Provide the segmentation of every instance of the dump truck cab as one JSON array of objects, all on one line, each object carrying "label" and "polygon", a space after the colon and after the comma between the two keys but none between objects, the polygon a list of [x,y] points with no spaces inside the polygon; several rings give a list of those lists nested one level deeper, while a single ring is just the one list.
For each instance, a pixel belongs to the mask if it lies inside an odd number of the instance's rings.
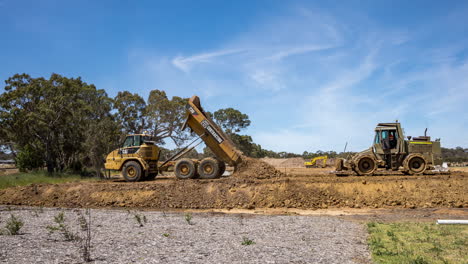
[{"label": "dump truck cab", "polygon": [[148,134],[131,134],[126,136],[125,140],[121,144],[119,148],[111,152],[106,158],[105,168],[109,170],[121,170],[124,177],[127,181],[138,181],[142,179],[152,179],[157,176],[158,172],[157,164],[158,164],[160,148],[156,145],[152,137]]}]

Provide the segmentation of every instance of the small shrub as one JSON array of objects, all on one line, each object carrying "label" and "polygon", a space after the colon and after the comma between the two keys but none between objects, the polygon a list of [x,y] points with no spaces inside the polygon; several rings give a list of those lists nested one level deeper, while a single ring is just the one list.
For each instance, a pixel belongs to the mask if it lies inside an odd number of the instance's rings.
[{"label": "small shrub", "polygon": [[89,262],[92,260],[91,257],[91,240],[92,236],[91,229],[91,213],[90,209],[86,209],[86,214],[88,215],[88,219],[86,219],[82,214],[79,219],[82,232],[84,232],[84,236],[81,238],[79,238],[80,244],[80,249],[84,262]]},{"label": "small shrub", "polygon": [[371,222],[367,223],[367,225],[368,228],[372,228],[376,227],[376,223],[374,222]]},{"label": "small shrub", "polygon": [[137,222],[141,228],[142,226],[143,228],[144,224],[148,223],[147,222],[147,219],[145,215],[134,214],[134,217]]},{"label": "small shrub", "polygon": [[54,226],[47,226],[46,228],[48,229],[49,233],[52,233],[57,231],[61,233],[65,239],[67,241],[71,241],[79,239],[79,237],[70,231],[68,226],[65,223],[65,216],[64,212],[60,212],[58,215],[54,216],[54,222],[58,225]]},{"label": "small shrub", "polygon": [[188,224],[190,225],[194,224],[191,222],[192,218],[192,214],[190,213],[185,213],[185,219]]},{"label": "small shrub", "polygon": [[168,233],[163,233],[164,238],[165,237],[169,237],[171,235]]},{"label": "small shrub", "polygon": [[241,244],[246,246],[247,245],[251,245],[256,244],[254,241],[246,237],[243,237],[243,240]]},{"label": "small shrub", "polygon": [[5,231],[1,233],[3,233],[7,235],[17,235],[19,234],[19,230],[23,227],[24,224],[21,219],[18,218],[12,214],[9,220],[7,222],[5,227]]}]

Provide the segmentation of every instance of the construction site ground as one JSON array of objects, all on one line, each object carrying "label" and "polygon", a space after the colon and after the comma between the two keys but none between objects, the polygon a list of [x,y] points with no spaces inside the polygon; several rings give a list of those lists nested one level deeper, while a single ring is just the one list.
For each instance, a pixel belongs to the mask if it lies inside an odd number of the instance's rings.
[{"label": "construction site ground", "polygon": [[0,204],[54,207],[89,207],[94,208],[105,207],[144,208],[160,210],[230,210],[241,209],[266,212],[281,210],[349,209],[354,208],[374,209],[383,208],[391,209],[440,208],[467,208],[468,172],[454,171],[449,175],[419,175],[415,176],[401,175],[358,176],[338,177],[330,173],[332,168],[275,168],[262,161],[250,159],[233,175],[212,180],[193,179],[187,180],[177,180],[170,172],[159,176],[153,181],[130,183],[118,178],[94,182],[76,182],[60,184],[38,184],[0,190]]},{"label": "construction site ground", "polygon": [[[59,184],[36,184],[0,190],[0,228],[4,226],[11,215],[19,216],[25,224],[19,236],[3,236],[0,240],[0,262],[17,263],[81,263],[79,243],[75,241],[66,242],[59,233],[49,234],[46,226],[54,224],[53,217],[63,210],[66,215],[66,223],[73,232],[79,233],[80,222],[78,216],[84,212],[83,208],[92,208],[92,258],[95,263],[179,263],[183,262],[200,263],[241,262],[265,263],[371,263],[367,240],[366,222],[434,222],[438,219],[468,219],[468,172],[467,168],[453,169],[451,175],[424,175],[412,176],[382,173],[376,176],[358,176],[338,177],[331,173],[334,168],[300,168],[297,160],[278,162],[276,168],[262,160],[246,159],[234,174],[213,180],[192,179],[179,181],[170,171],[152,181],[129,183],[116,175],[111,179],[99,181],[74,182]],[[141,226],[137,221],[137,216],[146,218]]]}]

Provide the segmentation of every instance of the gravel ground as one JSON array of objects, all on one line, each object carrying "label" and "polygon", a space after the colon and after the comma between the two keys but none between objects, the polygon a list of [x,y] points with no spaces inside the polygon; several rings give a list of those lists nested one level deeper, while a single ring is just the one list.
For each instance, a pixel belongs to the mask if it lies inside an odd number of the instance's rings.
[{"label": "gravel ground", "polygon": [[[149,211],[91,209],[92,245],[91,256],[94,263],[316,263],[370,263],[370,256],[366,244],[366,230],[361,224],[333,217],[318,216],[244,215],[205,213],[169,213]],[[24,223],[19,236],[0,235],[0,263],[83,263],[78,241],[66,241],[60,232],[49,233],[46,227],[54,224],[54,217],[63,211],[65,216],[65,224],[71,231],[85,237],[80,227],[79,214],[86,215],[85,211],[80,209],[38,208],[10,208],[0,205],[0,227],[4,228],[11,214],[20,217]],[[241,245],[244,241],[252,240],[255,244]],[[139,215],[142,220],[142,227],[137,221],[135,215]],[[186,218],[187,214],[192,217],[190,225]]]}]

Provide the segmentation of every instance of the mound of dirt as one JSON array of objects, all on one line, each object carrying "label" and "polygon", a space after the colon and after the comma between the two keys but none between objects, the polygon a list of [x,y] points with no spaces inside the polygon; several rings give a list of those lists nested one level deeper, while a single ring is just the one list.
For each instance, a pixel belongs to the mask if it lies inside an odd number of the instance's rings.
[{"label": "mound of dirt", "polygon": [[285,176],[285,174],[277,170],[271,165],[261,160],[247,157],[243,155],[242,159],[242,163],[237,166],[237,171],[232,175],[235,177],[253,178],[260,179],[265,179],[278,177]]},{"label": "mound of dirt", "polygon": [[261,160],[275,167],[288,168],[299,168],[304,167],[304,159],[300,157],[296,157],[298,158],[289,158],[285,159],[275,158],[262,158]]}]

